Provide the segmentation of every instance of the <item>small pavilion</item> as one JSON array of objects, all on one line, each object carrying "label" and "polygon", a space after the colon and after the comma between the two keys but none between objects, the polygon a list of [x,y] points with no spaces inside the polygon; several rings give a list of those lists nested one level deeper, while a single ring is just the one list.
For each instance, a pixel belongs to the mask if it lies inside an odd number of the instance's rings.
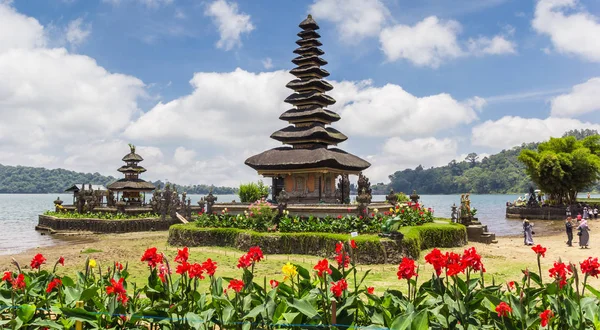
[{"label": "small pavilion", "polygon": [[323,202],[330,203],[343,202],[343,198],[336,191],[336,180],[339,176],[356,175],[370,166],[370,163],[356,156],[337,148],[328,148],[346,140],[346,136],[328,125],[341,119],[338,114],[324,108],[335,103],[334,99],[325,93],[333,89],[332,85],[322,79],[330,74],[320,67],[328,63],[319,56],[325,54],[319,47],[323,44],[319,41],[320,35],[315,31],[320,28],[310,14],[299,26],[303,30],[297,34],[301,38],[295,43],[300,46],[293,52],[299,56],[292,60],[296,67],[289,72],[297,77],[285,86],[295,91],[285,101],[294,107],[281,114],[280,119],[289,122],[289,126],[273,133],[272,138],[287,145],[262,152],[247,159],[244,163],[256,170],[259,174],[273,179],[272,194],[274,200],[284,188],[288,195],[290,202],[305,203],[316,203]]},{"label": "small pavilion", "polygon": [[106,203],[105,198],[108,197],[108,192],[107,188],[102,185],[82,184],[75,184],[65,190],[65,192],[72,192],[73,194],[73,206],[75,203],[75,199],[80,190],[84,190],[101,191],[100,198],[102,198],[98,201],[99,205],[106,205]]},{"label": "small pavilion", "polygon": [[116,192],[116,201],[123,201],[128,205],[138,206],[145,205],[145,196],[146,192],[153,192],[156,188],[153,184],[139,178],[140,174],[146,171],[146,169],[138,164],[139,162],[143,161],[143,158],[135,152],[135,146],[129,143],[130,152],[121,159],[126,163],[117,170],[124,174],[125,178],[119,180],[111,184],[107,187],[110,192]]}]

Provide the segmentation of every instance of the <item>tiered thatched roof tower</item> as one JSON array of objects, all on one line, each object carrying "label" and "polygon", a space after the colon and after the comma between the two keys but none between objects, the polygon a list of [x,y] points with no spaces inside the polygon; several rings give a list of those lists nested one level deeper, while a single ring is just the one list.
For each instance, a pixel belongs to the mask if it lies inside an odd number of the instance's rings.
[{"label": "tiered thatched roof tower", "polygon": [[248,158],[245,163],[258,171],[261,175],[273,178],[273,193],[275,197],[284,187],[292,201],[302,203],[329,202],[334,203],[342,199],[335,191],[335,180],[339,175],[356,174],[369,167],[371,163],[337,148],[328,148],[348,139],[345,135],[328,125],[341,119],[338,114],[324,108],[335,103],[334,99],[325,93],[333,89],[332,85],[322,79],[330,74],[320,67],[328,63],[319,56],[325,53],[318,47],[322,45],[319,40],[320,36],[316,31],[320,28],[309,14],[299,25],[302,30],[298,35],[301,39],[295,42],[300,46],[293,52],[299,55],[291,61],[298,66],[289,72],[298,78],[285,85],[294,91],[285,101],[295,107],[281,114],[280,119],[288,121],[291,125],[273,133],[272,138],[290,146],[275,148]]}]

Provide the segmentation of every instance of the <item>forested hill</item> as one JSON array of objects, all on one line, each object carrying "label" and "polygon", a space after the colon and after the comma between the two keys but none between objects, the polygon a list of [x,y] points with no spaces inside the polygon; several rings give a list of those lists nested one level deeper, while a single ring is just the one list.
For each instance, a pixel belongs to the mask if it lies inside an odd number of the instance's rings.
[{"label": "forested hill", "polygon": [[[0,193],[62,193],[66,189],[74,184],[78,184],[82,183],[102,185],[106,186],[117,179],[110,176],[104,176],[98,173],[83,173],[62,169],[49,169],[33,167],[17,166],[5,166],[0,163]],[[178,191],[184,191],[190,194],[206,194],[212,188],[214,194],[235,194],[237,189],[229,187],[216,187],[202,184],[198,185],[187,186],[175,185]],[[164,182],[157,181],[152,183],[158,187],[164,187]]]},{"label": "forested hill", "polygon": [[523,193],[528,191],[531,182],[524,169],[524,165],[517,159],[522,149],[537,149],[537,143],[530,143],[501,152],[481,159],[474,153],[469,154],[465,160],[458,162],[454,160],[445,166],[426,169],[420,166],[414,169],[408,169],[396,172],[389,176],[391,182],[388,186],[398,192],[410,193],[414,189],[420,194],[455,194],[467,192],[481,194],[506,193]]}]

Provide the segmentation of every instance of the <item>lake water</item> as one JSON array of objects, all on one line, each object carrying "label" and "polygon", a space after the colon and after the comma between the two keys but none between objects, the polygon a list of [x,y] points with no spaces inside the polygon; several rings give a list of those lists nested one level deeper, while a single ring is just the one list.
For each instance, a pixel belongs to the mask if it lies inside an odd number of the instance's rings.
[{"label": "lake water", "polygon": [[[38,220],[38,215],[49,209],[53,209],[53,201],[58,196],[67,204],[72,204],[72,195],[68,194],[0,194],[0,222],[2,226],[3,232],[0,236],[0,254],[14,254],[32,248],[59,244],[75,238],[59,238],[52,236],[40,234],[34,230]],[[471,207],[478,209],[477,216],[482,223],[488,225],[488,229],[498,236],[516,235],[521,233],[521,221],[517,219],[505,219],[505,203],[516,199],[519,195],[471,195]],[[435,216],[450,218],[452,204],[460,205],[460,195],[421,195],[421,201],[425,206],[434,209]],[[547,230],[554,231],[562,229],[562,222],[540,222],[537,226],[542,226]],[[230,202],[237,199],[237,195],[218,195],[218,202]],[[374,195],[373,201],[384,201],[386,196],[380,195]],[[194,204],[202,195],[188,195]],[[596,199],[599,195],[594,195]]]}]

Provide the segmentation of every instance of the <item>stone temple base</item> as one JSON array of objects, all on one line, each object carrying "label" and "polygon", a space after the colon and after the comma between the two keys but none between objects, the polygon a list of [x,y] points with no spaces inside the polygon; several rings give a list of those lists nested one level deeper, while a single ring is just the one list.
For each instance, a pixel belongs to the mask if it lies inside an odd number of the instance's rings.
[{"label": "stone temple base", "polygon": [[468,241],[474,242],[478,242],[486,244],[497,243],[497,241],[494,233],[488,231],[487,225],[483,225],[476,219],[475,219],[469,223],[471,224],[466,225]]}]

